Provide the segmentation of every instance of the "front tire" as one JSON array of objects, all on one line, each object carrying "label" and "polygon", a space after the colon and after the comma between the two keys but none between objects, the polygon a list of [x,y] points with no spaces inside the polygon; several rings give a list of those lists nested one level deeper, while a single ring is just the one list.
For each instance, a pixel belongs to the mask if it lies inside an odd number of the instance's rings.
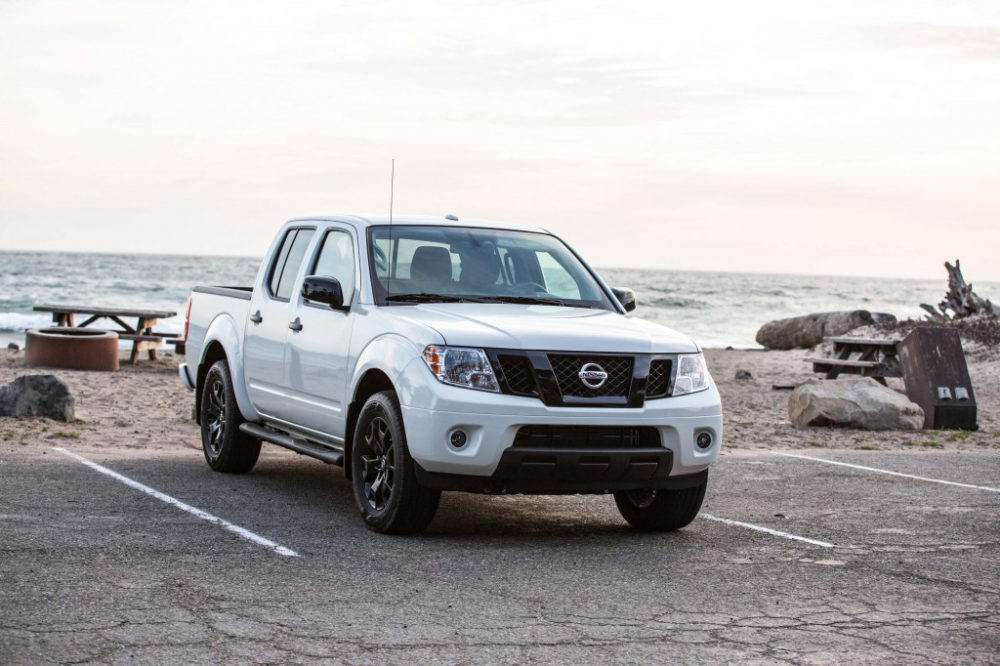
[{"label": "front tire", "polygon": [[253,468],[259,456],[261,441],[240,431],[239,427],[244,421],[236,401],[231,375],[226,361],[220,360],[211,366],[205,378],[201,397],[200,416],[203,451],[207,462],[213,470],[226,473],[245,473]]},{"label": "front tire", "polygon": [[367,527],[377,532],[395,534],[412,534],[422,532],[434,517],[440,498],[440,490],[423,487],[417,481],[414,463],[408,451],[401,412],[396,394],[390,390],[373,394],[366,402],[359,415],[353,438],[351,461],[352,481],[355,500]]},{"label": "front tire", "polygon": [[649,489],[615,492],[614,496],[618,509],[627,522],[639,530],[655,532],[661,532],[677,530],[691,523],[699,513],[704,497],[707,485],[707,475],[705,481],[694,487],[675,489]]}]

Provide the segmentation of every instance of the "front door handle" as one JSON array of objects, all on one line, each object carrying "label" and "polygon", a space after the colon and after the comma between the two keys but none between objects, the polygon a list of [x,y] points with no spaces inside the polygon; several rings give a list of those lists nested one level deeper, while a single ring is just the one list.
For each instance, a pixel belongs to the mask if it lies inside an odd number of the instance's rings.
[{"label": "front door handle", "polygon": [[262,323],[263,318],[259,310],[249,316],[250,321],[256,324]]},{"label": "front door handle", "polygon": [[303,325],[301,323],[300,318],[297,317],[294,321],[290,322],[288,326],[290,330],[296,331],[300,331],[303,329]]}]

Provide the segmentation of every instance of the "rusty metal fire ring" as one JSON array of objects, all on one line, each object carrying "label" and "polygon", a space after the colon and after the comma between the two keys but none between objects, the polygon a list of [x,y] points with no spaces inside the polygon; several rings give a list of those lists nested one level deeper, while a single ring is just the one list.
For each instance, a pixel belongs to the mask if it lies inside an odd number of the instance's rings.
[{"label": "rusty metal fire ring", "polygon": [[42,329],[31,329],[26,332],[25,361],[28,365],[83,370],[116,371],[119,369],[119,355],[118,334],[112,331],[92,330],[68,327],[55,327]]}]

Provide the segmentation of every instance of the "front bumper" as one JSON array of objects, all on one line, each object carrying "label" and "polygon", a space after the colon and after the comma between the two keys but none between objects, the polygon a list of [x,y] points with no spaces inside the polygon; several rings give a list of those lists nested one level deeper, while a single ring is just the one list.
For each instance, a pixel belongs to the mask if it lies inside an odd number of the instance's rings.
[{"label": "front bumper", "polygon": [[[535,398],[485,392],[445,385],[435,380],[421,359],[414,359],[398,377],[397,383],[409,451],[422,475],[452,475],[503,479],[509,465],[520,468],[524,462],[545,463],[535,469],[540,473],[544,467],[549,475],[538,482],[536,492],[547,492],[544,487],[564,485],[565,480],[579,478],[581,490],[566,489],[570,492],[628,489],[603,486],[616,479],[629,483],[641,478],[640,469],[651,470],[649,466],[639,465],[646,450],[614,450],[612,456],[600,461],[586,459],[595,455],[594,449],[563,449],[555,459],[524,457],[550,454],[535,448],[525,451],[511,450],[519,428],[531,425],[566,426],[649,426],[657,429],[662,449],[650,452],[658,466],[644,485],[627,487],[654,487],[664,473],[671,477],[688,476],[703,471],[718,458],[723,432],[720,397],[712,381],[709,389],[693,394],[647,401],[640,408],[552,407]],[[450,445],[450,435],[455,430],[465,431],[468,442],[459,449]],[[694,439],[704,431],[712,436],[712,445],[701,450]],[[587,479],[587,474],[597,474],[600,465],[608,466],[600,479]],[[595,462],[596,467],[580,463]]]},{"label": "front bumper", "polygon": [[603,493],[653,488],[670,489],[693,487],[707,480],[707,471],[677,476],[671,476],[672,453],[669,449],[601,450],[573,451],[562,449],[553,450],[523,449],[512,447],[505,451],[495,472],[489,476],[432,473],[416,465],[417,478],[423,486],[445,490],[480,492],[490,494],[521,493],[544,494]]}]

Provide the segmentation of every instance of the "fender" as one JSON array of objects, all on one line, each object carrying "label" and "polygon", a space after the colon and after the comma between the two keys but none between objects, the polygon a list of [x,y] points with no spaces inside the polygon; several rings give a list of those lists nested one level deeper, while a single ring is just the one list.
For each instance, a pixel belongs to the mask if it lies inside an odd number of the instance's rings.
[{"label": "fender", "polygon": [[351,379],[348,403],[352,402],[362,377],[370,370],[376,369],[386,374],[392,380],[401,404],[409,404],[414,392],[418,387],[412,386],[405,382],[400,383],[402,372],[407,365],[420,357],[422,352],[412,341],[398,334],[390,333],[374,339],[359,354]]},{"label": "fender", "polygon": [[261,417],[254,408],[247,391],[243,366],[243,356],[242,339],[237,325],[234,319],[227,313],[221,313],[215,317],[207,329],[203,343],[199,365],[204,364],[207,350],[213,342],[218,342],[223,348],[227,357],[236,400],[243,418],[249,421],[259,421]]}]

